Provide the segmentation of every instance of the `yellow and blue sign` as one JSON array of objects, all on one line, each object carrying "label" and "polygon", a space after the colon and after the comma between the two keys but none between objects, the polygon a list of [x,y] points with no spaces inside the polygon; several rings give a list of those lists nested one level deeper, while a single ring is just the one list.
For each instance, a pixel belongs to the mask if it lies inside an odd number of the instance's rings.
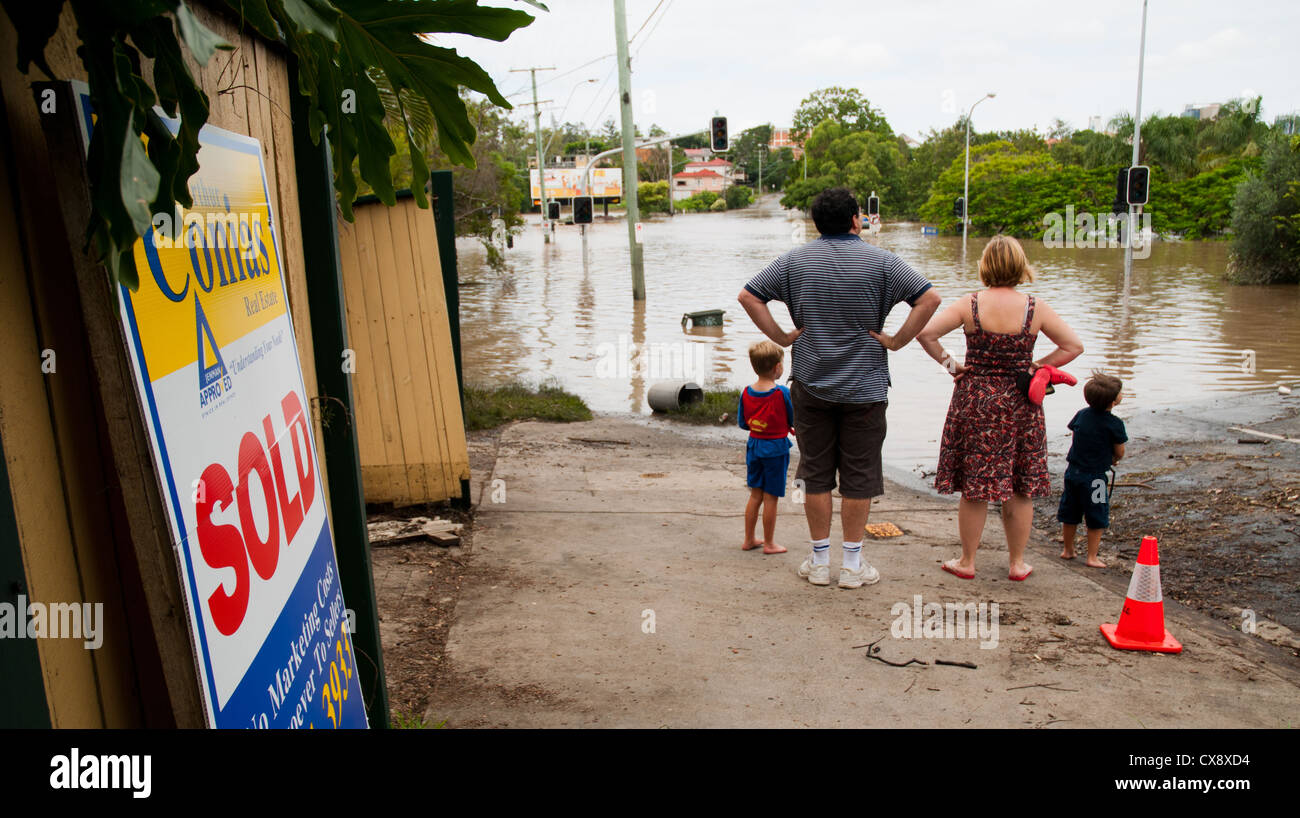
[{"label": "yellow and blue sign", "polygon": [[[139,290],[121,289],[121,315],[179,561],[209,724],[220,728],[365,728],[367,722],[319,469],[311,419],[288,303],[276,225],[259,141],[207,125],[200,132],[199,170],[189,182],[194,207],[154,217],[154,229],[135,244]],[[85,87],[80,87],[86,145],[94,123]]]}]

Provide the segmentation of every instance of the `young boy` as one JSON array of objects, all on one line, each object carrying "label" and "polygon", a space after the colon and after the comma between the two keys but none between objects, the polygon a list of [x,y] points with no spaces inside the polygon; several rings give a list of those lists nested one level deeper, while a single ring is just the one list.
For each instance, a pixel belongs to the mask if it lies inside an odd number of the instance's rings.
[{"label": "young boy", "polygon": [[1082,518],[1087,524],[1087,566],[1103,569],[1107,565],[1098,558],[1102,531],[1109,526],[1109,511],[1106,472],[1124,457],[1127,438],[1124,423],[1110,412],[1120,402],[1122,380],[1096,371],[1084,386],[1084,396],[1089,406],[1076,414],[1069,424],[1074,436],[1067,458],[1069,464],[1064,477],[1064,487],[1058,510],[1058,519],[1063,525],[1063,550],[1060,557],[1067,560],[1075,558],[1074,544],[1077,527]]},{"label": "young boy", "polygon": [[[773,542],[778,499],[784,496],[791,444],[787,436],[793,432],[793,406],[788,389],[775,383],[783,373],[784,349],[769,340],[762,340],[749,347],[750,361],[759,380],[742,391],[737,411],[738,425],[750,432],[746,455],[748,473],[747,484],[751,491],[745,515],[745,538],[741,549],[750,550],[762,546],[764,554],[785,553],[787,549]],[[760,504],[763,508],[764,539],[760,542],[754,537]]]}]

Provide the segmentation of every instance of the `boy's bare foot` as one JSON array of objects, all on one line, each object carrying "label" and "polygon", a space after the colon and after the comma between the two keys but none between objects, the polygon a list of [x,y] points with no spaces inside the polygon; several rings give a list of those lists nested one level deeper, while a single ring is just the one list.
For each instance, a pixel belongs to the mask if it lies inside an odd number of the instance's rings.
[{"label": "boy's bare foot", "polygon": [[1066,560],[1070,560],[1075,559],[1076,555],[1073,550],[1063,550],[1061,554],[1059,555],[1061,559]]},{"label": "boy's bare foot", "polygon": [[763,547],[763,553],[768,555],[775,554],[786,553],[788,549],[778,544],[773,543],[769,545],[764,543]]},{"label": "boy's bare foot", "polygon": [[1098,558],[1089,558],[1084,562],[1087,566],[1095,568],[1104,568],[1108,566]]},{"label": "boy's bare foot", "polygon": [[742,550],[746,551],[755,549],[763,546],[763,542],[756,539],[754,541],[746,543],[741,546]]}]

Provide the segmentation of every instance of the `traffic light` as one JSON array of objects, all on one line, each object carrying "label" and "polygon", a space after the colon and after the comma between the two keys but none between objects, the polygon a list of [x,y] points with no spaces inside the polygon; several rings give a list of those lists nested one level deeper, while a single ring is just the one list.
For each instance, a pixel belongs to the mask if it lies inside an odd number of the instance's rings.
[{"label": "traffic light", "polygon": [[711,150],[715,153],[723,153],[729,151],[729,144],[727,124],[727,117],[717,116],[712,118],[710,129],[710,144]]},{"label": "traffic light", "polygon": [[879,197],[875,195],[870,195],[867,199],[866,211],[868,216],[878,215],[879,211]]},{"label": "traffic light", "polygon": [[1112,212],[1118,214],[1127,212],[1128,208],[1127,200],[1128,180],[1129,168],[1122,168],[1117,172],[1115,198],[1112,204]]},{"label": "traffic light", "polygon": [[963,197],[959,197],[954,201],[953,210],[953,215],[958,218],[963,218],[965,215],[965,200]]},{"label": "traffic light", "polygon": [[576,196],[573,200],[573,205],[572,210],[574,223],[580,225],[593,223],[594,205],[594,201],[592,196]]},{"label": "traffic light", "polygon": [[561,204],[557,201],[549,201],[547,218],[551,221],[558,221],[561,216]]},{"label": "traffic light", "polygon": [[1149,166],[1135,166],[1128,169],[1127,180],[1127,190],[1126,200],[1129,205],[1146,205],[1149,200]]}]

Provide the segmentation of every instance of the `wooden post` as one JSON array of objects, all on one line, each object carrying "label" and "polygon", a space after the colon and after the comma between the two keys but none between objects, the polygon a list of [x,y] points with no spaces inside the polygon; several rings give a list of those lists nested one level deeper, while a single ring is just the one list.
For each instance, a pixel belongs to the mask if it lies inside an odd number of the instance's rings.
[{"label": "wooden post", "polygon": [[[319,145],[312,144],[306,101],[300,93],[292,95],[294,149],[305,266],[310,272],[307,290],[316,363],[317,387],[339,419],[322,425],[322,443],[328,466],[330,506],[340,582],[346,603],[356,614],[353,646],[361,660],[357,665],[371,728],[389,728],[389,709],[360,466],[351,378],[342,365],[344,351],[349,349],[331,157],[328,140],[321,133]],[[298,87],[296,64],[290,70],[290,88]]]}]

